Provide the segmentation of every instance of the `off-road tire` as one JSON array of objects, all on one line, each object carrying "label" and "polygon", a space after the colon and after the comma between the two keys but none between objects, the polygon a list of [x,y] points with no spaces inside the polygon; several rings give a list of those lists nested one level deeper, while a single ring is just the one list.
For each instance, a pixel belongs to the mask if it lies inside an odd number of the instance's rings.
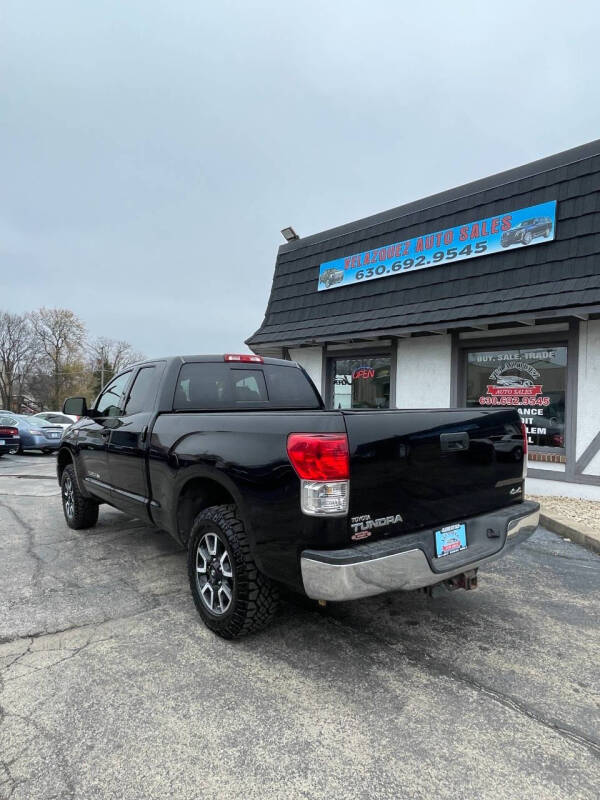
[{"label": "off-road tire", "polygon": [[[225,639],[234,639],[259,631],[271,623],[278,608],[279,594],[276,586],[266,577],[260,573],[251,555],[248,539],[243,522],[238,518],[235,505],[220,505],[206,508],[195,517],[188,544],[188,573],[192,595],[198,612],[206,626],[215,633]],[[224,613],[216,614],[211,612],[200,595],[197,569],[198,547],[205,534],[216,533],[226,548],[233,573],[233,584],[232,599],[228,608]]]},{"label": "off-road tire", "polygon": [[99,511],[99,504],[95,501],[82,495],[77,484],[74,468],[71,464],[65,467],[61,477],[61,495],[65,519],[68,526],[74,530],[84,529],[92,527],[97,523]]}]

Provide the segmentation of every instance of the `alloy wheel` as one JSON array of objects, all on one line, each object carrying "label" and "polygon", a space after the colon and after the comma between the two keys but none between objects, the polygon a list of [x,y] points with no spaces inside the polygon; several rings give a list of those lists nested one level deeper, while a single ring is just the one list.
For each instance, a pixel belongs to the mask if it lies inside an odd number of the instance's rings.
[{"label": "alloy wheel", "polygon": [[63,484],[63,496],[65,512],[68,519],[72,519],[74,515],[74,508],[75,504],[74,495],[74,487],[70,476],[66,474]]},{"label": "alloy wheel", "polygon": [[232,563],[227,547],[219,535],[213,532],[208,532],[203,535],[198,544],[196,554],[196,578],[199,596],[208,611],[218,616],[225,614],[229,609],[233,600],[234,582]]}]

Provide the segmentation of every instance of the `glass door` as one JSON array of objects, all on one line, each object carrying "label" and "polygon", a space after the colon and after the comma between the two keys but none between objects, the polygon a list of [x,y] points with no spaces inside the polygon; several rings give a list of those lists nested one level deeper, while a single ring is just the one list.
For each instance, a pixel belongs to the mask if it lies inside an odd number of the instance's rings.
[{"label": "glass door", "polygon": [[332,365],[331,372],[333,383],[331,394],[333,409],[385,409],[390,407],[390,386],[391,360],[390,356],[357,356],[331,359]]}]

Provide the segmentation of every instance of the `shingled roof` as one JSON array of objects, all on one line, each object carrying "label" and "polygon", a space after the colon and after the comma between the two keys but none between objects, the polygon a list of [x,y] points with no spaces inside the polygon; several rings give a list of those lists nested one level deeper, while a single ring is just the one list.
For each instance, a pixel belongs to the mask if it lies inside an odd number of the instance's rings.
[{"label": "shingled roof", "polygon": [[[270,298],[262,325],[246,342],[251,348],[260,352],[274,346],[281,347],[459,327],[469,324],[509,321],[522,317],[537,318],[600,309],[600,139],[594,142],[419,200],[373,216],[282,245],[278,252]],[[480,258],[451,263],[444,266],[317,292],[320,263],[551,200],[557,200],[556,239],[539,247],[513,249]]]}]

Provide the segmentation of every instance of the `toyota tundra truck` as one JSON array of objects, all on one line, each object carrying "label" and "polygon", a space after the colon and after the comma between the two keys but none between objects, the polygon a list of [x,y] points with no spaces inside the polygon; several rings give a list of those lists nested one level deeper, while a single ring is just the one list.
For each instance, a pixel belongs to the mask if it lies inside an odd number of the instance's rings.
[{"label": "toyota tundra truck", "polygon": [[66,524],[75,529],[89,528],[97,522],[100,504],[105,503],[168,532],[186,548],[190,590],[203,623],[224,638],[236,638],[266,626],[275,615],[281,586],[322,602],[347,601],[398,590],[475,588],[478,568],[498,558],[533,533],[538,524],[539,504],[523,499],[528,447],[524,428],[516,409],[327,410],[309,375],[295,362],[250,355],[181,356],[138,363],[117,374],[89,408],[82,397],[65,400],[64,413],[82,417],[64,433],[56,463]]}]

